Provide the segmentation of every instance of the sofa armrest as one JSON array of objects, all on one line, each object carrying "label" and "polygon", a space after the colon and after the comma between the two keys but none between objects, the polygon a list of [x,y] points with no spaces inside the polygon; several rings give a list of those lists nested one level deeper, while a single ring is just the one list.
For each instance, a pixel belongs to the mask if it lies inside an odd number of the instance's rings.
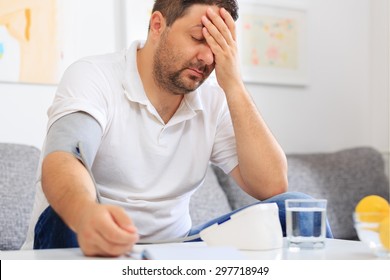
[{"label": "sofa armrest", "polygon": [[29,221],[33,205],[35,190],[36,170],[37,170],[40,154],[40,150],[32,146],[17,144],[0,143],[0,203],[1,207],[0,214],[0,250],[15,250],[19,249],[25,240]]}]

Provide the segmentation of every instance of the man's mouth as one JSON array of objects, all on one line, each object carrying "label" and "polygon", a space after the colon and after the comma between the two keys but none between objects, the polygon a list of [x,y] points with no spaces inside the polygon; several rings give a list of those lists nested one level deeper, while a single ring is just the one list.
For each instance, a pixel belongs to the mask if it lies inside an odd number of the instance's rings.
[{"label": "man's mouth", "polygon": [[200,70],[196,68],[188,68],[188,69],[193,76],[199,77],[203,78],[205,75],[204,70]]}]

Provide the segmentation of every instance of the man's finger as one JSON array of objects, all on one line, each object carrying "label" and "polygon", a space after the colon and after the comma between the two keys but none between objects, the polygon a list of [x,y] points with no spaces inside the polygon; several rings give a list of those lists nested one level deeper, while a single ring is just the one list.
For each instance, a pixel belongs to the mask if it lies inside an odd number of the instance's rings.
[{"label": "man's finger", "polygon": [[96,245],[95,251],[96,249],[96,254],[104,256],[113,256],[113,257],[122,255],[132,250],[135,243],[122,244],[118,244],[107,242],[105,240]]},{"label": "man's finger", "polygon": [[[223,39],[225,41],[229,44],[232,43],[233,39],[231,31],[229,27],[225,21],[222,17],[222,12],[220,9],[218,13],[217,13],[213,10],[211,8],[207,9],[207,16],[210,20],[213,26],[214,25],[215,26],[215,30],[209,30],[212,35],[215,36],[220,35]],[[219,38],[215,39],[220,43]]]},{"label": "man's finger", "polygon": [[115,207],[110,209],[112,216],[116,224],[121,228],[131,233],[135,233],[138,231],[137,230],[131,219],[123,209]]},{"label": "man's finger", "polygon": [[[207,30],[208,35],[210,35],[213,39],[217,45],[218,45],[223,49],[227,47],[227,43],[225,39],[215,25],[205,16],[202,17],[202,22],[205,27]],[[210,43],[209,40],[208,43]]]},{"label": "man's finger", "polygon": [[233,40],[236,41],[237,39],[236,28],[236,24],[230,13],[224,8],[221,8],[220,11],[221,16],[224,21],[228,27],[228,30],[229,28]]},{"label": "man's finger", "polygon": [[123,245],[131,243],[135,243],[138,239],[138,234],[136,229],[132,223],[130,218],[126,214],[123,209],[116,207],[109,207],[107,212],[105,213],[105,217],[97,229],[100,235],[104,238],[106,242],[113,244]]}]

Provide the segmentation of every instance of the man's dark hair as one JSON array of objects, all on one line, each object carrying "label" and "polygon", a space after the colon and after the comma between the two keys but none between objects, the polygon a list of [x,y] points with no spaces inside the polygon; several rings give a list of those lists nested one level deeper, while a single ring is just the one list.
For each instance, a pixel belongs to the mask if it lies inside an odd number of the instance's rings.
[{"label": "man's dark hair", "polygon": [[159,11],[165,17],[167,26],[171,26],[176,20],[186,15],[186,13],[190,7],[196,4],[205,5],[210,5],[210,6],[214,5],[220,8],[225,8],[230,14],[235,21],[238,19],[238,5],[236,0],[156,0],[152,12]]}]

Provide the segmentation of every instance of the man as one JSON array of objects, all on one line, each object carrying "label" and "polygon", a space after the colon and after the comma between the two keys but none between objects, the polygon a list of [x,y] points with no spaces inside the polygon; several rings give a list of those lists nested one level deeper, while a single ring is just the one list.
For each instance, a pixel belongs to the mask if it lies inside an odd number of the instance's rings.
[{"label": "man", "polygon": [[[29,235],[25,248],[32,245],[35,225],[35,248],[71,247],[79,246],[86,255],[117,256],[129,252],[137,241],[160,240],[184,237],[189,233],[192,225],[188,211],[189,199],[194,190],[202,183],[209,161],[219,166],[233,177],[242,189],[260,201],[285,192],[287,188],[287,167],[285,155],[257,110],[241,79],[238,64],[235,23],[238,8],[236,1],[205,0],[201,1],[156,0],[151,17],[148,37],[145,43],[136,42],[125,52],[83,59],[68,68],[60,84],[53,104],[49,111],[49,129],[43,153],[41,186],[44,193],[39,188]],[[216,81],[207,79],[215,68]]]}]

